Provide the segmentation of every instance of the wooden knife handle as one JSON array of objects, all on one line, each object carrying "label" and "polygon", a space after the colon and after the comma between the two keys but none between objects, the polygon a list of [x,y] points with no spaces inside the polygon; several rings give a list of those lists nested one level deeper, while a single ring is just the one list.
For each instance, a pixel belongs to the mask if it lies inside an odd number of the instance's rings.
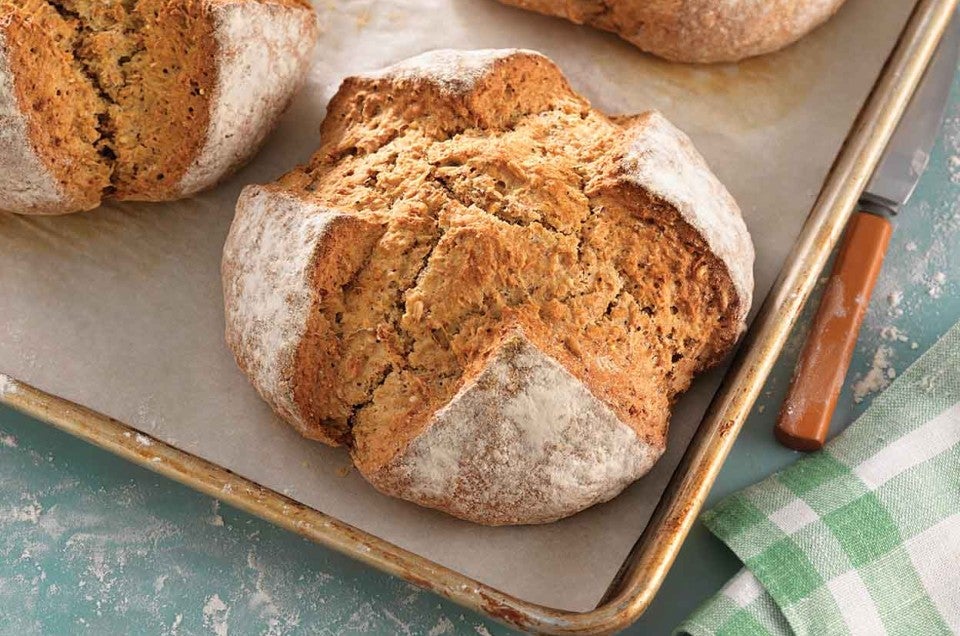
[{"label": "wooden knife handle", "polygon": [[893,228],[887,219],[865,212],[857,212],[851,219],[796,369],[789,392],[779,415],[776,436],[783,445],[796,450],[811,451],[820,449],[824,444],[832,416],[849,367],[864,316],[884,259]]}]

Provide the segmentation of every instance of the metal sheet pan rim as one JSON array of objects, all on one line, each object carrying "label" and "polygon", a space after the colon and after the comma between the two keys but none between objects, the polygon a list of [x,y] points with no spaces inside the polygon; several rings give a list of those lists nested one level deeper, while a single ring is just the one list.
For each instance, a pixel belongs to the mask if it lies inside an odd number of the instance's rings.
[{"label": "metal sheet pan rim", "polygon": [[606,633],[621,629],[636,620],[650,604],[695,520],[736,437],[836,243],[861,192],[876,165],[960,0],[920,0],[837,158],[785,266],[757,316],[737,356],[653,516],[598,608],[581,613],[552,609],[516,598],[340,521],[212,463],[146,435],[128,425],[10,378],[0,382],[0,402],[126,459],[300,535],[515,627],[553,634]]}]

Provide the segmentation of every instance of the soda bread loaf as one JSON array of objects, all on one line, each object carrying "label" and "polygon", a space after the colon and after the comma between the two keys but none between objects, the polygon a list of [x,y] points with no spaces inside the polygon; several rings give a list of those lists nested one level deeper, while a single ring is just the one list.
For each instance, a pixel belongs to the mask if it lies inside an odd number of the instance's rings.
[{"label": "soda bread loaf", "polygon": [[737,206],[684,135],[657,112],[609,119],[571,89],[553,62],[533,51],[434,51],[369,75],[347,78],[331,102],[321,132],[322,146],[309,162],[271,184],[245,188],[222,257],[227,341],[243,371],[278,414],[309,438],[348,447],[359,472],[383,492],[484,524],[540,523],[555,520],[611,498],[650,469],[664,450],[671,405],[697,372],[719,362],[741,334],[751,301],[753,248]]},{"label": "soda bread loaf", "polygon": [[307,0],[0,0],[0,210],[31,214],[60,214],[96,208],[104,198],[151,201],[176,199],[206,189],[252,156],[304,78],[318,31],[316,16]]},{"label": "soda bread loaf", "polygon": [[643,50],[673,61],[704,63],[729,62],[778,50],[796,41],[824,22],[838,10],[843,0],[499,0],[504,3],[546,14],[562,17],[578,24],[586,24],[615,33]]}]

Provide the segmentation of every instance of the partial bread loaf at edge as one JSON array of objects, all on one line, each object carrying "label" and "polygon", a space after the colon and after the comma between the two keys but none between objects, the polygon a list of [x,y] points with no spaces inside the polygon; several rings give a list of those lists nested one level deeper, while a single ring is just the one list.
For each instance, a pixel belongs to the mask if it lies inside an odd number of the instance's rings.
[{"label": "partial bread loaf at edge", "polygon": [[249,159],[257,150],[305,77],[318,31],[316,16],[307,0],[79,0],[0,0],[0,210],[28,214],[60,214],[96,208],[103,199],[159,201],[181,198],[210,187]]},{"label": "partial bread loaf at edge", "polygon": [[796,41],[826,21],[840,8],[845,0],[682,0],[669,2],[645,0],[498,0],[503,3],[611,31],[643,50],[673,61],[702,63],[731,62],[776,51]]},{"label": "partial bread loaf at edge", "polygon": [[311,161],[271,184],[245,188],[226,243],[222,267],[227,341],[243,371],[274,410],[307,437],[349,448],[358,470],[381,491],[484,524],[542,523],[560,518],[611,498],[650,469],[665,448],[670,407],[697,372],[722,360],[743,330],[752,295],[753,247],[737,206],[684,135],[656,112],[611,119],[592,109],[545,56],[530,51],[434,51],[375,73],[346,79],[331,103],[321,131],[322,145]]}]

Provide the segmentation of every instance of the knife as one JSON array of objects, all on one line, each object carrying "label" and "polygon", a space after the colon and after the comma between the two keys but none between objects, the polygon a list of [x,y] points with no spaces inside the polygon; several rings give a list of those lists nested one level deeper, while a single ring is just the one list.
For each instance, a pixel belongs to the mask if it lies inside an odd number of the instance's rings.
[{"label": "knife", "polygon": [[926,166],[942,122],[960,51],[960,23],[955,16],[942,38],[934,57],[904,114],[847,228],[819,307],[797,365],[787,397],[781,409],[775,431],[777,439],[784,445],[795,450],[812,451],[822,448],[848,370],[864,316],[884,259],[893,229],[892,220],[911,196]]}]

